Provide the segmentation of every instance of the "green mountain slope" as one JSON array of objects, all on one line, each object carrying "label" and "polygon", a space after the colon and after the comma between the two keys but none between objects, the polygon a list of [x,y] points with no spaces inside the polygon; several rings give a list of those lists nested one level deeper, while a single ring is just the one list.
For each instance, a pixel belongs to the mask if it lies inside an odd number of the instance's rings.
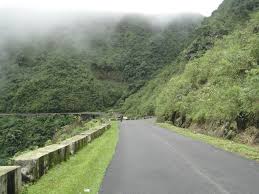
[{"label": "green mountain slope", "polygon": [[[219,8],[212,16],[204,20],[201,27],[196,32],[196,37],[192,43],[187,47],[171,65],[167,67],[151,81],[144,86],[139,92],[127,98],[122,109],[126,114],[142,116],[156,114],[160,120],[164,120],[171,121],[178,126],[187,127],[197,124],[200,128],[204,128],[212,130],[222,129],[222,125],[225,130],[223,135],[230,133],[238,133],[250,127],[259,128],[259,65],[258,61],[259,55],[259,11],[258,13],[259,2],[255,0],[245,1],[237,1],[225,0]],[[251,133],[258,134],[258,130],[254,129]]]},{"label": "green mountain slope", "polygon": [[259,40],[258,34],[255,30],[259,22],[258,13],[247,23],[245,28],[235,30],[233,33],[216,42],[212,49],[208,51],[201,57],[188,62],[184,71],[181,75],[175,76],[170,80],[158,99],[158,107],[157,111],[159,115],[165,116],[173,110],[185,113],[191,118],[196,121],[213,120],[233,120],[245,113],[256,113],[258,110],[259,84],[258,80],[259,76],[258,57]]},{"label": "green mountain slope", "polygon": [[166,64],[173,60],[184,47],[191,38],[191,34],[200,22],[202,17],[198,15],[182,16],[176,19],[163,26],[154,25],[152,18],[136,15],[130,15],[117,19],[110,17],[109,19],[97,18],[90,24],[80,20],[68,25],[62,25],[49,30],[49,32],[41,35],[33,35],[26,39],[22,40],[18,38],[9,37],[1,50],[5,50],[0,58],[0,112],[49,112],[94,111],[101,111],[114,106],[118,101],[135,92],[158,70]]}]

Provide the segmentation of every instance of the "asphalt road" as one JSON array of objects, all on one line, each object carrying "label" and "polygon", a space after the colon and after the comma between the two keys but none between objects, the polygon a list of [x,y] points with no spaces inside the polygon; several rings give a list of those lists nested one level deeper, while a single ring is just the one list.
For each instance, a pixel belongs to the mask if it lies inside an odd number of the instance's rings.
[{"label": "asphalt road", "polygon": [[245,159],[237,155],[223,151],[207,144],[184,137],[162,128],[156,126],[149,121],[145,120],[137,121],[123,121],[121,125],[120,136],[115,155],[110,165],[107,170],[102,186],[99,193],[104,194],[259,194],[259,163]]}]

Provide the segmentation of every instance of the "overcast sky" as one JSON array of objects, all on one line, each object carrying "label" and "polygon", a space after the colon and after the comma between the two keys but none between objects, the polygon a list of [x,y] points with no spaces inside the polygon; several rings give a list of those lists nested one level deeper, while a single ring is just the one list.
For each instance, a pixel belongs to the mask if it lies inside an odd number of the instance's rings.
[{"label": "overcast sky", "polygon": [[132,13],[157,14],[173,14],[190,12],[193,13],[199,13],[206,16],[210,16],[212,12],[218,7],[223,0],[0,0],[0,8],[12,8],[36,10],[49,11],[92,11],[109,12]]}]

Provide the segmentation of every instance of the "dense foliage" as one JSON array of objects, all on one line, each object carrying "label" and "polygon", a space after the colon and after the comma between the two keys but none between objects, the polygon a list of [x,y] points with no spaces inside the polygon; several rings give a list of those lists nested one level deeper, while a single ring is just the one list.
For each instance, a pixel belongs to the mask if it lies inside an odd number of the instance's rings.
[{"label": "dense foliage", "polygon": [[37,45],[22,46],[18,52],[10,53],[10,57],[2,63],[1,79],[1,85],[0,90],[1,94],[0,101],[0,112],[60,112],[86,111],[102,110],[106,107],[112,106],[115,102],[115,99],[119,98],[123,92],[124,85],[116,83],[111,80],[104,81],[96,79],[87,64],[87,60],[86,56],[80,56],[83,54],[69,45],[61,45],[57,42],[52,42],[56,48],[51,48],[48,43],[41,46]]},{"label": "dense foliage", "polygon": [[55,134],[58,129],[65,125],[72,123],[74,120],[73,116],[53,115],[55,116],[24,117],[20,116],[4,116],[0,117],[0,165],[6,164],[8,158],[12,156],[16,153],[28,149],[32,149],[39,146],[43,146],[47,140],[51,140]]},{"label": "dense foliage", "polygon": [[109,48],[106,60],[104,63],[116,68],[121,72],[124,81],[141,86],[146,80],[150,79],[155,72],[171,62],[175,58],[191,39],[191,35],[201,18],[201,16],[183,16],[165,26],[159,27],[153,26],[148,19],[132,16],[123,18],[116,27],[111,42],[111,48]]},{"label": "dense foliage", "polygon": [[213,47],[215,41],[232,32],[238,25],[242,25],[242,23],[247,21],[250,17],[249,14],[254,11],[258,10],[259,2],[256,0],[224,0],[217,10],[213,12],[211,17],[207,18],[206,17],[202,23],[202,25],[196,32],[196,38],[188,47],[185,52],[185,56],[188,60],[196,57],[200,57],[203,54],[209,49]]},{"label": "dense foliage", "polygon": [[165,88],[158,98],[158,106],[157,111],[158,115],[165,117],[170,120],[172,112],[180,112],[187,115],[187,117],[191,118],[195,121],[214,120],[234,120],[242,113],[258,114],[259,108],[258,102],[259,98],[259,84],[258,47],[259,44],[258,33],[253,31],[259,23],[259,14],[253,20],[247,23],[246,28],[237,30],[225,37],[221,40],[216,42],[213,48],[205,53],[202,57],[192,60],[187,64],[183,74],[174,77],[170,80]]},{"label": "dense foliage", "polygon": [[8,41],[4,47],[4,55],[0,59],[0,112],[57,112],[90,111],[100,111],[114,106],[120,98],[122,99],[134,92],[150,79],[154,73],[166,64],[173,60],[191,38],[191,34],[200,22],[202,17],[198,15],[183,16],[173,20],[166,25],[160,26],[153,24],[151,18],[136,15],[124,16],[118,21],[100,19],[92,24],[84,25],[80,22],[76,22],[70,26],[55,29],[44,35],[33,35],[30,39],[22,40],[13,39]]}]

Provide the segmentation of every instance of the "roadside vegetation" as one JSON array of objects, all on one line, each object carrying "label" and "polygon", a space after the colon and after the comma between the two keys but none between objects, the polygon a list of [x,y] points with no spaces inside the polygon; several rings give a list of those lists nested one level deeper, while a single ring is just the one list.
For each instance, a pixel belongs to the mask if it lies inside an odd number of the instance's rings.
[{"label": "roadside vegetation", "polygon": [[0,165],[4,165],[8,163],[8,159],[17,153],[27,150],[35,149],[35,148],[44,146],[47,141],[50,141],[55,134],[57,129],[61,128],[63,126],[68,125],[74,122],[74,117],[70,116],[53,115],[53,116],[30,117],[16,116],[4,116],[0,117]]},{"label": "roadside vegetation", "polygon": [[181,75],[172,77],[164,89],[157,98],[157,114],[161,119],[170,120],[175,111],[183,114],[188,118],[195,122],[200,122],[217,120],[226,121],[233,121],[241,117],[248,119],[249,116],[258,118],[259,104],[258,105],[259,93],[259,68],[258,64],[259,54],[259,42],[258,33],[253,30],[259,25],[259,14],[255,14],[250,21],[242,26],[242,29],[238,29],[229,35],[214,43],[213,48],[206,52],[202,57],[193,60],[186,64],[185,70]]},{"label": "roadside vegetation", "polygon": [[249,159],[259,161],[259,146],[255,146],[242,144],[232,141],[221,138],[210,136],[204,134],[198,133],[189,129],[185,129],[174,126],[172,124],[166,123],[158,123],[159,126],[170,130],[184,136],[189,137],[195,140],[201,141],[212,145],[218,148],[241,155],[242,156]]},{"label": "roadside vegetation", "polygon": [[6,165],[11,157],[15,155],[19,155],[20,153],[35,149],[51,144],[56,143],[65,139],[73,136],[96,126],[105,121],[101,118],[88,121],[81,121],[79,117],[68,115],[60,115],[56,115],[48,116],[34,116],[30,117],[22,116],[4,116],[0,117],[0,165]]},{"label": "roadside vegetation", "polygon": [[23,190],[23,194],[61,194],[90,193],[94,194],[98,193],[100,187],[107,168],[113,156],[118,139],[118,122],[112,122],[111,128],[105,132],[102,136],[96,139],[81,150],[75,155],[71,157],[68,161],[61,164],[48,171],[49,172],[45,175],[38,181],[34,184],[25,186]]}]

